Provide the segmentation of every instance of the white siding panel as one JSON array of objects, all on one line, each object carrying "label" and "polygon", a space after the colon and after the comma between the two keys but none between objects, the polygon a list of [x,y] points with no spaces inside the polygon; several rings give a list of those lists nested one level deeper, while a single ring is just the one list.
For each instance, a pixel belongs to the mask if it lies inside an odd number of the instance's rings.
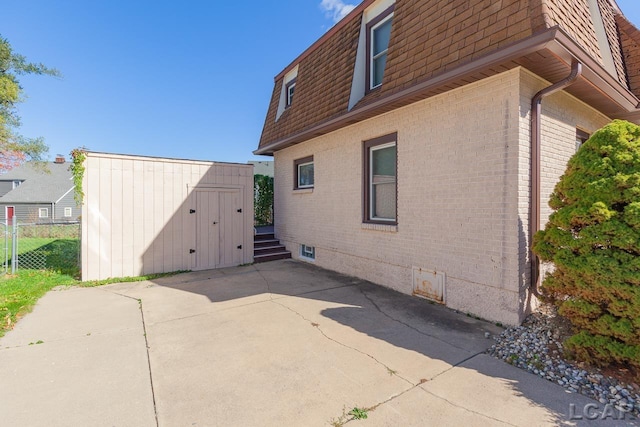
[{"label": "white siding panel", "polygon": [[142,215],[144,219],[144,235],[143,239],[144,245],[142,274],[148,274],[154,272],[154,260],[152,248],[154,239],[154,220],[153,216],[154,210],[154,167],[152,162],[144,162],[144,173],[143,180],[144,184],[143,203]]},{"label": "white siding panel", "polygon": [[[253,254],[253,169],[251,165],[242,165],[97,153],[87,153],[85,181],[85,203],[83,207],[83,241],[82,266],[83,280],[140,275],[196,268],[196,256],[188,251],[196,248],[196,215],[190,214],[189,210],[196,207],[195,189],[215,190],[214,194],[228,194],[216,199],[215,204],[225,202],[224,214],[230,218],[229,228],[225,233],[221,243],[209,243],[208,253],[201,254],[207,257],[212,256],[211,264],[228,266],[251,262]],[[201,219],[207,225],[210,221],[214,209]],[[227,251],[218,255],[218,249]],[[242,215],[236,211],[242,207]],[[236,247],[242,243],[242,250]]]},{"label": "white siding panel", "polygon": [[111,251],[111,246],[113,239],[112,231],[111,192],[112,190],[111,159],[105,158],[99,159],[99,177],[100,175],[98,198],[98,208],[102,218],[101,218],[99,230],[100,235],[109,235],[110,239],[100,239],[100,259],[99,276],[104,276],[111,277],[112,266]]},{"label": "white siding panel", "polygon": [[127,220],[125,211],[124,194],[123,192],[122,159],[111,159],[111,194],[108,201],[111,212],[111,227],[112,231],[111,258],[111,269],[110,274],[114,277],[123,277],[123,249],[124,245],[123,236],[123,232],[124,224]]},{"label": "white siding panel", "polygon": [[[134,276],[134,219],[135,217],[133,208],[135,200],[134,197],[134,189],[132,185],[133,179],[133,162],[128,162],[122,161],[122,204],[119,206],[123,220],[122,223],[122,249],[121,253],[122,271],[122,276]],[[113,200],[114,204],[118,201]],[[126,263],[125,260],[131,260]]]}]

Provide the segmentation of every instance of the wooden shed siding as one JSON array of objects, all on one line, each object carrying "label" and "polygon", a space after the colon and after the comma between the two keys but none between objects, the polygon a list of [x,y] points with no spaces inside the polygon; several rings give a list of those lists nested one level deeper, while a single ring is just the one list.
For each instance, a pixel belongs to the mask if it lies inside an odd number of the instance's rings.
[{"label": "wooden shed siding", "polygon": [[83,209],[82,272],[84,280],[131,276],[190,269],[194,268],[194,255],[189,253],[189,249],[195,247],[195,223],[189,216],[194,190],[202,186],[219,187],[233,186],[242,189],[243,228],[243,249],[238,263],[252,262],[253,252],[253,166],[245,165],[88,153],[84,180],[85,198]]}]

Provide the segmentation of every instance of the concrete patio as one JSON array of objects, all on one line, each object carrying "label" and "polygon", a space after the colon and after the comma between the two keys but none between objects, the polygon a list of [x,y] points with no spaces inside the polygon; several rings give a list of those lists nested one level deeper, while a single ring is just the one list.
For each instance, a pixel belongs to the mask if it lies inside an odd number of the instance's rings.
[{"label": "concrete patio", "polygon": [[500,334],[501,328],[413,297],[403,295],[373,284],[294,261],[288,260],[219,270],[188,273],[149,282],[124,283],[94,288],[75,288],[52,291],[0,341],[0,412],[3,425],[20,426],[325,426],[349,420],[343,414],[355,407],[370,408],[367,420],[349,421],[349,425],[375,426],[476,425],[632,425],[632,421],[579,419],[585,405],[598,403],[482,354],[493,342],[484,333]]}]

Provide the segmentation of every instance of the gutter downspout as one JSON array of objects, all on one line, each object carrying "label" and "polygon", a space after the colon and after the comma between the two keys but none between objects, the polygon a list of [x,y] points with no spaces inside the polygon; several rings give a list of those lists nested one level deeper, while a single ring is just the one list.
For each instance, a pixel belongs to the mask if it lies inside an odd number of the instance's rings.
[{"label": "gutter downspout", "polygon": [[[540,202],[541,198],[541,178],[540,174],[541,164],[541,121],[542,99],[547,96],[564,89],[576,82],[582,73],[582,63],[574,59],[572,63],[571,73],[564,79],[539,91],[532,99],[531,110],[531,206],[530,245],[533,245],[533,238],[536,232],[540,230],[541,218]],[[539,285],[540,287],[539,261],[538,257],[531,250],[531,276],[530,289],[536,297],[540,297]]]}]

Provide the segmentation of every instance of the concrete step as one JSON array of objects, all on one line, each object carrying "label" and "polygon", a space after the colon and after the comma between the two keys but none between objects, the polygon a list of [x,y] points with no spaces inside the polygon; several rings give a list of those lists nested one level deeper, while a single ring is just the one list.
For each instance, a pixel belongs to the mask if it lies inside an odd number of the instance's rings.
[{"label": "concrete step", "polygon": [[281,251],[283,252],[271,253],[263,255],[254,255],[254,263],[259,263],[277,260],[283,259],[287,259],[291,258],[291,252],[289,251]]},{"label": "concrete step", "polygon": [[275,239],[268,239],[264,240],[260,240],[254,241],[254,248],[260,248],[264,247],[275,246],[280,244],[279,240]]},{"label": "concrete step", "polygon": [[254,257],[257,255],[263,255],[273,253],[277,253],[286,252],[286,249],[284,245],[278,244],[274,244],[276,245],[254,248]]},{"label": "concrete step", "polygon": [[254,235],[254,242],[257,241],[266,240],[270,240],[275,238],[274,233],[259,233]]}]

